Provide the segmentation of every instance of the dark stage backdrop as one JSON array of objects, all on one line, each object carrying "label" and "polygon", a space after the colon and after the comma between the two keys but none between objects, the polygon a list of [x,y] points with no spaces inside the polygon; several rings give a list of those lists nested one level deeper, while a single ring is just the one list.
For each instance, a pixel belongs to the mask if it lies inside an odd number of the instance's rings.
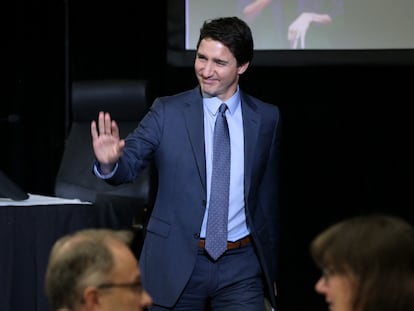
[{"label": "dark stage backdrop", "polygon": [[[333,222],[348,216],[373,211],[385,211],[402,215],[413,222],[412,199],[413,154],[411,150],[413,127],[410,112],[412,92],[412,66],[371,64],[368,65],[291,66],[253,67],[242,78],[241,85],[246,91],[280,107],[283,119],[283,133],[281,175],[281,235],[279,297],[280,311],[293,311],[307,309],[315,311],[326,311],[323,299],[314,293],[313,286],[320,274],[309,258],[308,245],[314,235]],[[10,20],[10,28],[16,31],[5,37],[7,58],[5,81],[2,85],[0,110],[2,147],[0,157],[0,169],[29,193],[53,195],[53,185],[65,141],[66,119],[65,93],[67,75],[72,80],[115,78],[145,78],[150,80],[155,96],[172,94],[196,86],[193,68],[179,68],[168,65],[166,60],[167,24],[166,19],[167,1],[155,2],[124,0],[116,2],[98,1],[39,1],[17,0],[15,6],[16,18]],[[17,122],[9,123],[9,116],[15,114],[22,116]],[[69,30],[65,25],[66,5],[69,9]],[[64,39],[68,29],[69,41]]]}]

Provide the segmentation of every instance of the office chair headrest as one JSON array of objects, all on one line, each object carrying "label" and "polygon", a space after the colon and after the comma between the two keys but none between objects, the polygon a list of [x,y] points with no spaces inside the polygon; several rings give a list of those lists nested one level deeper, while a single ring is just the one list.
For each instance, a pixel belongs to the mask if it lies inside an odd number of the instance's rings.
[{"label": "office chair headrest", "polygon": [[99,111],[111,112],[111,116],[114,120],[131,121],[140,120],[148,110],[149,106],[149,86],[147,80],[90,80],[88,81],[76,81],[72,84],[71,103],[73,121],[88,122],[97,118]]}]

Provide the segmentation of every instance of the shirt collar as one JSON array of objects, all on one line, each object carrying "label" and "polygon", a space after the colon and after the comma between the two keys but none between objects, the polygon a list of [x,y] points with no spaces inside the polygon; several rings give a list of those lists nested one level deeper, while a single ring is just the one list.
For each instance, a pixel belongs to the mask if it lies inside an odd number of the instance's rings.
[{"label": "shirt collar", "polygon": [[[209,112],[211,114],[215,116],[217,113],[220,106],[220,105],[224,102],[217,97],[213,97],[211,98],[203,98],[203,103]],[[237,108],[240,104],[240,96],[239,85],[234,95],[225,102],[228,108],[228,111],[231,115],[235,112]]]}]

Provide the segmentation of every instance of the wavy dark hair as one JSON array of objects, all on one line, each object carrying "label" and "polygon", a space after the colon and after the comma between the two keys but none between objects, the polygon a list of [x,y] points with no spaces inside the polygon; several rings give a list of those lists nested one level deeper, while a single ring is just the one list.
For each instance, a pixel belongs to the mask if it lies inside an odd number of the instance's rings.
[{"label": "wavy dark hair", "polygon": [[201,41],[206,38],[210,38],[223,44],[230,50],[236,59],[239,66],[252,61],[254,52],[254,45],[251,30],[245,22],[237,17],[222,17],[214,19],[206,20],[203,24],[200,30],[200,34],[197,45],[197,50]]}]

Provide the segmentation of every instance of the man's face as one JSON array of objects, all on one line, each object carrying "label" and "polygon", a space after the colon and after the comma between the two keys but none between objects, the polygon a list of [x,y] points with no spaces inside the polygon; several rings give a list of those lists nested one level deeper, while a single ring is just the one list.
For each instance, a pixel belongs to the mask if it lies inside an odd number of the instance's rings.
[{"label": "man's face", "polygon": [[220,42],[205,37],[200,43],[195,60],[195,73],[204,96],[211,97],[218,97],[224,102],[234,94],[237,88],[239,77],[247,68],[249,64],[247,63],[239,67],[236,59],[228,48]]},{"label": "man's face", "polygon": [[111,284],[122,284],[122,286],[114,286],[104,289],[100,289],[99,294],[100,304],[102,308],[99,310],[108,311],[138,311],[143,310],[147,307],[152,304],[152,300],[141,284],[141,277],[137,261],[129,248],[121,243],[115,242],[112,248],[115,259],[115,266],[109,278]]}]

